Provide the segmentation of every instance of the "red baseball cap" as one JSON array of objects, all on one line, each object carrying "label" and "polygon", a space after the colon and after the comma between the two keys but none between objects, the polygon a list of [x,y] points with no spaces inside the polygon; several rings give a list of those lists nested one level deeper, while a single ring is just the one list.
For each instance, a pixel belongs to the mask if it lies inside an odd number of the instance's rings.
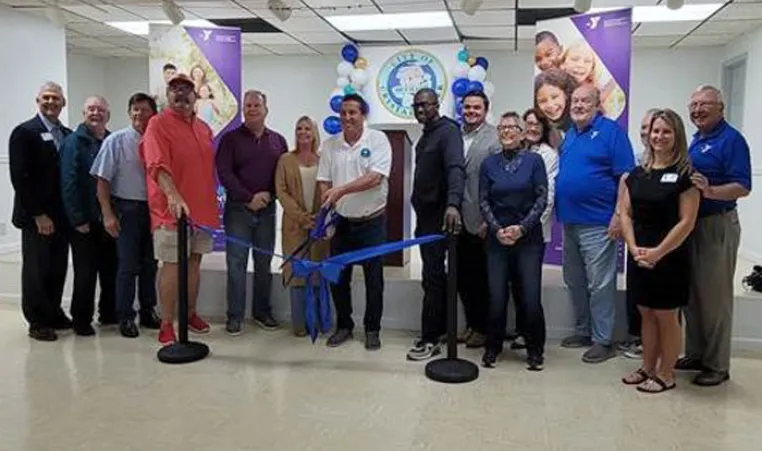
[{"label": "red baseball cap", "polygon": [[179,83],[184,83],[189,85],[193,87],[195,87],[195,85],[193,81],[188,75],[182,73],[178,73],[172,77],[168,82],[168,86]]}]

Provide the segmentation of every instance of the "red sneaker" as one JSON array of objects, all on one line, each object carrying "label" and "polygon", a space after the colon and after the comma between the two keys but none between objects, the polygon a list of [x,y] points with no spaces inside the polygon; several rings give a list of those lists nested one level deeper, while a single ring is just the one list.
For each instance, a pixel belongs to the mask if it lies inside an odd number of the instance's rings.
[{"label": "red sneaker", "polygon": [[176,337],[173,325],[174,324],[170,323],[162,322],[160,328],[158,340],[161,345],[168,345],[176,342]]},{"label": "red sneaker", "polygon": [[202,319],[194,312],[188,319],[188,327],[191,332],[198,334],[205,334],[209,332],[210,328],[209,324]]}]

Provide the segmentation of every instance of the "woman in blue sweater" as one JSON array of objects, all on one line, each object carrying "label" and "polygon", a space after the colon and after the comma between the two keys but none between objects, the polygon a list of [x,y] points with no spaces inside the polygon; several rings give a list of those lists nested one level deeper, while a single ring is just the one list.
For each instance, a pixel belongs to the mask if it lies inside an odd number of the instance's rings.
[{"label": "woman in blue sweater", "polygon": [[543,236],[541,218],[547,204],[548,182],[544,162],[539,154],[528,150],[523,140],[523,125],[520,116],[515,111],[503,114],[497,128],[503,151],[487,158],[481,166],[480,179],[480,204],[482,215],[489,228],[487,244],[490,301],[486,341],[483,363],[484,367],[493,367],[503,348],[506,323],[506,308],[510,295],[510,286],[513,279],[521,289],[524,331],[527,347],[527,368],[536,371],[542,370],[544,361],[545,327],[544,313],[541,302],[541,286],[542,264],[545,247]]}]

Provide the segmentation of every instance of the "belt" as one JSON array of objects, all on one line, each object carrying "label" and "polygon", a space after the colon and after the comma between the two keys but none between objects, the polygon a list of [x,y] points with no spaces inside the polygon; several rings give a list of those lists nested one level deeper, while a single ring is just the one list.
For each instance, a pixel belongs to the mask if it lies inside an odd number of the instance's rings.
[{"label": "belt", "polygon": [[699,215],[699,219],[707,218],[709,217],[723,215],[732,212],[736,210],[736,207],[725,207],[721,209],[709,212],[702,215]]},{"label": "belt", "polygon": [[347,221],[352,223],[356,223],[363,222],[378,218],[378,217],[382,216],[385,212],[385,207],[384,207],[369,215],[362,217],[356,218],[346,217],[342,217]]}]

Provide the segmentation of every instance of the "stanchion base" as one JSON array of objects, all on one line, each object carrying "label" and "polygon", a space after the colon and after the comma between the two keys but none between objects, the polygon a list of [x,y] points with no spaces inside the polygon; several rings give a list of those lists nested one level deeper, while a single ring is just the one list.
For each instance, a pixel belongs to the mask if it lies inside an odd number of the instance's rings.
[{"label": "stanchion base", "polygon": [[171,364],[178,364],[189,363],[201,360],[208,356],[210,350],[208,346],[202,343],[194,342],[178,342],[166,346],[159,350],[157,354],[158,360],[164,363]]},{"label": "stanchion base", "polygon": [[477,379],[479,374],[479,369],[477,365],[469,361],[457,358],[444,358],[438,360],[432,361],[427,364],[425,370],[426,376],[430,379],[438,382],[454,384],[459,383],[465,383],[473,381]]}]

